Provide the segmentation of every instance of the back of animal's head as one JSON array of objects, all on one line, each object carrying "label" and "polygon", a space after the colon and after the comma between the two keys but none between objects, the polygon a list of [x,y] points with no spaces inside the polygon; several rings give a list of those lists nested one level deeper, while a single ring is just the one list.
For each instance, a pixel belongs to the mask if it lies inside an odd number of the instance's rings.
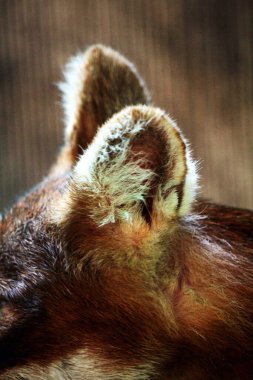
[{"label": "back of animal's head", "polygon": [[149,105],[150,98],[143,82],[133,65],[120,55],[109,48],[98,45],[73,58],[67,66],[65,73],[66,82],[61,84],[66,124],[64,145],[48,177],[30,193],[19,201],[1,221],[1,268],[0,287],[1,293],[0,364],[4,379],[21,378],[64,378],[59,363],[63,363],[74,378],[79,378],[80,366],[87,369],[87,379],[116,378],[143,378],[163,347],[167,347],[173,352],[177,326],[171,305],[164,293],[168,287],[169,268],[176,267],[173,252],[181,219],[190,212],[196,189],[196,171],[186,142],[173,120],[162,111]]},{"label": "back of animal's head", "polygon": [[[201,261],[196,261],[198,227],[192,209],[197,188],[196,166],[191,156],[187,142],[173,120],[163,111],[150,105],[150,98],[143,82],[133,65],[120,55],[108,48],[98,45],[71,59],[65,71],[66,82],[60,85],[62,91],[66,125],[64,146],[47,178],[14,206],[1,221],[0,289],[1,299],[0,326],[0,359],[1,379],[65,379],[67,375],[75,379],[162,379],[163,368],[172,366],[179,349],[185,350],[185,344],[194,345],[197,352],[203,334],[210,330],[222,313],[206,301],[208,297],[220,304],[225,301],[224,290],[208,289],[205,295],[195,289],[206,289],[202,280],[211,243],[205,245]],[[190,275],[186,255],[188,251],[194,266],[199,265],[199,275]],[[194,306],[198,317],[192,311]]]}]

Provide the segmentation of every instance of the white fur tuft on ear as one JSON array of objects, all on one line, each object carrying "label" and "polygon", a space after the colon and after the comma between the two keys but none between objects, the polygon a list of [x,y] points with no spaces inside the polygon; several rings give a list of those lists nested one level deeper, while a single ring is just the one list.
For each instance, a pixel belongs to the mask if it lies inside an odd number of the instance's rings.
[{"label": "white fur tuft on ear", "polygon": [[86,76],[86,69],[85,71],[86,60],[85,59],[86,53],[79,53],[72,57],[65,67],[64,73],[64,77],[65,81],[58,84],[58,86],[62,94],[62,100],[64,112],[66,128],[65,131],[65,138],[67,141],[70,137],[73,127],[76,123],[78,119],[80,109],[82,102],[82,93],[84,89],[84,83]]},{"label": "white fur tuft on ear", "polygon": [[85,193],[89,201],[95,200],[92,204],[97,205],[88,211],[93,220],[100,226],[110,223],[114,223],[119,220],[132,222],[134,216],[140,214],[140,205],[145,203],[145,199],[149,192],[149,184],[153,178],[154,174],[151,170],[142,168],[137,163],[127,162],[124,153],[110,166],[105,170],[103,165],[98,167],[95,173],[87,175],[86,173],[78,174],[79,169],[81,169],[81,164],[75,174],[74,178],[76,190]]},{"label": "white fur tuft on ear", "polygon": [[197,162],[193,160],[192,156],[191,151],[188,144],[184,138],[184,141],[186,145],[186,156],[187,170],[185,178],[184,187],[183,191],[184,195],[182,199],[181,205],[179,209],[179,215],[182,216],[188,214],[190,211],[193,203],[196,198],[197,195],[199,190],[199,182],[198,167]]}]

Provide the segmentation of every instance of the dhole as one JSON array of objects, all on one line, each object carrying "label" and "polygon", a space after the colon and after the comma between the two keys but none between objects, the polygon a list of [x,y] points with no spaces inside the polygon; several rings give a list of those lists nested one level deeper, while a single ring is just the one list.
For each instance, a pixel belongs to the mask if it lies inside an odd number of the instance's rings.
[{"label": "dhole", "polygon": [[65,83],[61,84],[66,123],[65,142],[56,162],[47,177],[0,219],[0,380],[56,379],[154,380],[253,379],[253,212],[221,206],[200,200],[196,195],[198,189],[196,167],[187,142],[173,120],[163,111],[150,105],[150,98],[146,88],[135,68],[129,61],[109,48],[97,44],[71,60],[65,70]]}]

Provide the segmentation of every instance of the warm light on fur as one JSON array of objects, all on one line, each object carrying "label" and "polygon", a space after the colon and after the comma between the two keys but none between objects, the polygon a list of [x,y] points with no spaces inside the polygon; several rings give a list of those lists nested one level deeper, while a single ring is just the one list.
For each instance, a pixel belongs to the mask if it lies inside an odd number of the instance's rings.
[{"label": "warm light on fur", "polygon": [[[97,134],[93,142],[85,152],[76,165],[69,193],[65,195],[65,199],[58,204],[54,213],[57,217],[59,223],[65,219],[75,206],[75,200],[78,192],[79,196],[78,202],[82,197],[87,204],[87,210],[98,224],[114,223],[118,220],[125,220],[132,224],[139,217],[141,204],[146,203],[148,197],[153,199],[153,209],[148,211],[153,221],[164,218],[170,219],[189,213],[196,193],[197,185],[197,179],[196,166],[190,156],[189,149],[183,137],[173,121],[161,109],[144,106],[136,106],[134,107],[127,107],[107,121]],[[147,146],[140,146],[138,150],[133,148],[136,139],[149,138],[150,133],[160,134],[163,141],[153,147]],[[157,162],[158,168],[153,168],[154,157],[159,149],[169,157],[160,157],[161,162]],[[180,200],[177,192],[177,186],[182,186]],[[156,171],[159,169],[165,171],[162,175]],[[150,195],[151,190],[154,194]]]},{"label": "warm light on fur", "polygon": [[165,111],[150,105],[150,99],[144,83],[132,63],[111,49],[100,45],[95,45],[73,58],[65,69],[65,82],[61,84],[66,123],[64,144],[56,162],[49,174],[38,186],[16,203],[0,220],[0,380],[126,380],[186,380],[251,379],[253,371],[253,213],[210,203],[198,198],[198,178],[196,164],[191,155],[189,145],[176,124]]}]

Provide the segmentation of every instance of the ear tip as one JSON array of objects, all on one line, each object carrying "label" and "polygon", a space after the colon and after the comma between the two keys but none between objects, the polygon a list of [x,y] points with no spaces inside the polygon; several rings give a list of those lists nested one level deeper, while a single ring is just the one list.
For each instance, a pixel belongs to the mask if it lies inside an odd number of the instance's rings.
[{"label": "ear tip", "polygon": [[100,54],[105,55],[110,55],[110,54],[114,55],[115,53],[118,54],[114,49],[109,46],[99,43],[95,43],[97,44],[93,44],[87,47],[84,52],[87,56],[92,56]]},{"label": "ear tip", "polygon": [[118,64],[118,68],[121,67],[125,69],[127,67],[136,79],[132,84],[130,80],[129,73],[128,71],[128,75],[129,85],[141,87],[144,94],[143,94],[141,98],[145,104],[151,104],[151,96],[144,81],[140,75],[134,63],[129,60],[123,53],[113,49],[113,48],[103,44],[97,43],[99,44],[94,44],[89,46],[84,53],[85,59],[89,62],[94,66],[98,64],[102,65],[109,66],[112,71],[114,66]]},{"label": "ear tip", "polygon": [[135,68],[134,64],[125,57],[122,53],[115,50],[111,47],[100,43],[96,43],[98,44],[93,44],[87,47],[82,53],[83,59],[85,59],[86,64],[97,65],[98,63],[103,64],[110,64],[114,62],[120,63],[126,65],[132,69],[133,70],[137,71]]}]

